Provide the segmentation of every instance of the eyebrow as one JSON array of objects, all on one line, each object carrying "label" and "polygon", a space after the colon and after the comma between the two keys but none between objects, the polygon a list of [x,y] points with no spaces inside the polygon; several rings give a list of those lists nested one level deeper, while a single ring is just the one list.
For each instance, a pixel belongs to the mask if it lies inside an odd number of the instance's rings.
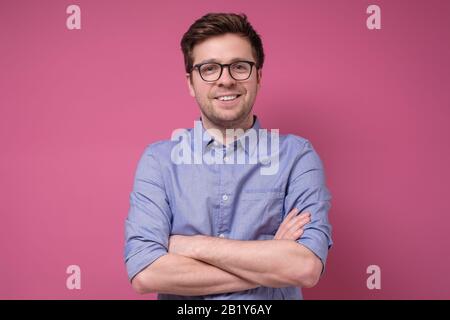
[{"label": "eyebrow", "polygon": [[[212,58],[213,59],[207,59],[200,62],[197,64],[210,63],[220,63],[220,61],[216,59]],[[229,63],[232,63],[238,61],[251,61],[254,59],[238,58],[232,58]]]}]

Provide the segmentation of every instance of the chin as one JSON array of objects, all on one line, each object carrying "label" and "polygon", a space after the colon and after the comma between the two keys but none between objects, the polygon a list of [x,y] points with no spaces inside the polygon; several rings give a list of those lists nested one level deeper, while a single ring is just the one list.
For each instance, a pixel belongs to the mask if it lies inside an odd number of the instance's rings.
[{"label": "chin", "polygon": [[220,110],[220,111],[215,113],[217,119],[223,121],[235,121],[241,119],[243,116],[243,114],[241,110]]}]

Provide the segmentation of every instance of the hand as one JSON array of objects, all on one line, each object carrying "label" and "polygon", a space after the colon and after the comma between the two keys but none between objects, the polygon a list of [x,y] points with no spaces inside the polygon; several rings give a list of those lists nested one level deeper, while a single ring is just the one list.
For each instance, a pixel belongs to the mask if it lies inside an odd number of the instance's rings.
[{"label": "hand", "polygon": [[285,218],[278,229],[274,237],[274,240],[278,240],[282,239],[289,240],[296,240],[300,238],[303,233],[303,227],[311,221],[311,214],[308,212],[304,212],[299,215],[297,215],[299,211],[297,208],[293,208]]}]

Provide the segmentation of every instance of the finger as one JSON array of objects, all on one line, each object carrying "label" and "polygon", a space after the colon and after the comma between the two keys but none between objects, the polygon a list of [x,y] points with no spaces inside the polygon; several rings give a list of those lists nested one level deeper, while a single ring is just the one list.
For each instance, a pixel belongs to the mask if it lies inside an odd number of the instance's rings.
[{"label": "finger", "polygon": [[284,219],[283,222],[287,222],[289,221],[296,216],[299,212],[300,211],[296,208],[293,208]]},{"label": "finger", "polygon": [[280,239],[282,239],[284,235],[287,231],[287,230],[284,226],[280,226],[276,233],[274,237],[275,240]]},{"label": "finger", "polygon": [[288,215],[283,222],[282,222],[277,231],[274,239],[282,239],[286,237],[286,233],[290,231],[292,228],[296,229],[308,223],[311,215],[308,211],[304,212],[298,215],[294,214],[298,213],[298,209],[294,208]]},{"label": "finger", "polygon": [[311,216],[309,215],[305,216],[304,216],[301,218],[296,220],[294,224],[291,227],[291,229],[297,229],[302,228],[307,224],[311,222]]},{"label": "finger", "polygon": [[300,229],[296,230],[293,234],[294,241],[295,240],[296,240],[300,238],[303,234],[304,233],[304,229]]},{"label": "finger", "polygon": [[286,232],[288,232],[294,227],[295,229],[299,228],[294,226],[298,225],[301,226],[309,222],[310,213],[309,212],[305,212],[301,214],[292,218],[291,219],[290,221],[282,223],[276,233],[277,238],[283,238],[286,236]]},{"label": "finger", "polygon": [[283,234],[288,230],[286,227],[287,224],[297,215],[299,211],[297,208],[293,208],[283,220],[279,227],[277,231],[276,236],[282,237]]},{"label": "finger", "polygon": [[312,216],[311,215],[309,212],[305,212],[295,217],[287,224],[287,228],[289,229],[293,227],[299,220],[308,219]]},{"label": "finger", "polygon": [[282,239],[285,240],[296,240],[300,238],[304,231],[304,230],[300,228],[301,229],[296,229],[296,230],[292,232],[290,231],[285,233],[285,234]]},{"label": "finger", "polygon": [[283,234],[283,238],[287,238],[285,237],[291,238],[292,236],[292,234],[297,234],[296,232],[302,229],[303,230],[305,225],[309,223],[311,221],[309,217],[307,216],[306,216],[301,219],[298,219],[296,223],[293,225],[292,225],[290,229]]}]

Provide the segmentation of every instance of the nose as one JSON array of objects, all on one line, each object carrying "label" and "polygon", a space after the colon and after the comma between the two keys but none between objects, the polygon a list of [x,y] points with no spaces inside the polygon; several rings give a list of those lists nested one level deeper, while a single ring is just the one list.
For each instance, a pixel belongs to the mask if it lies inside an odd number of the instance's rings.
[{"label": "nose", "polygon": [[236,82],[236,80],[231,77],[229,69],[225,67],[220,78],[217,81],[217,85],[222,86],[230,86],[235,84]]}]

